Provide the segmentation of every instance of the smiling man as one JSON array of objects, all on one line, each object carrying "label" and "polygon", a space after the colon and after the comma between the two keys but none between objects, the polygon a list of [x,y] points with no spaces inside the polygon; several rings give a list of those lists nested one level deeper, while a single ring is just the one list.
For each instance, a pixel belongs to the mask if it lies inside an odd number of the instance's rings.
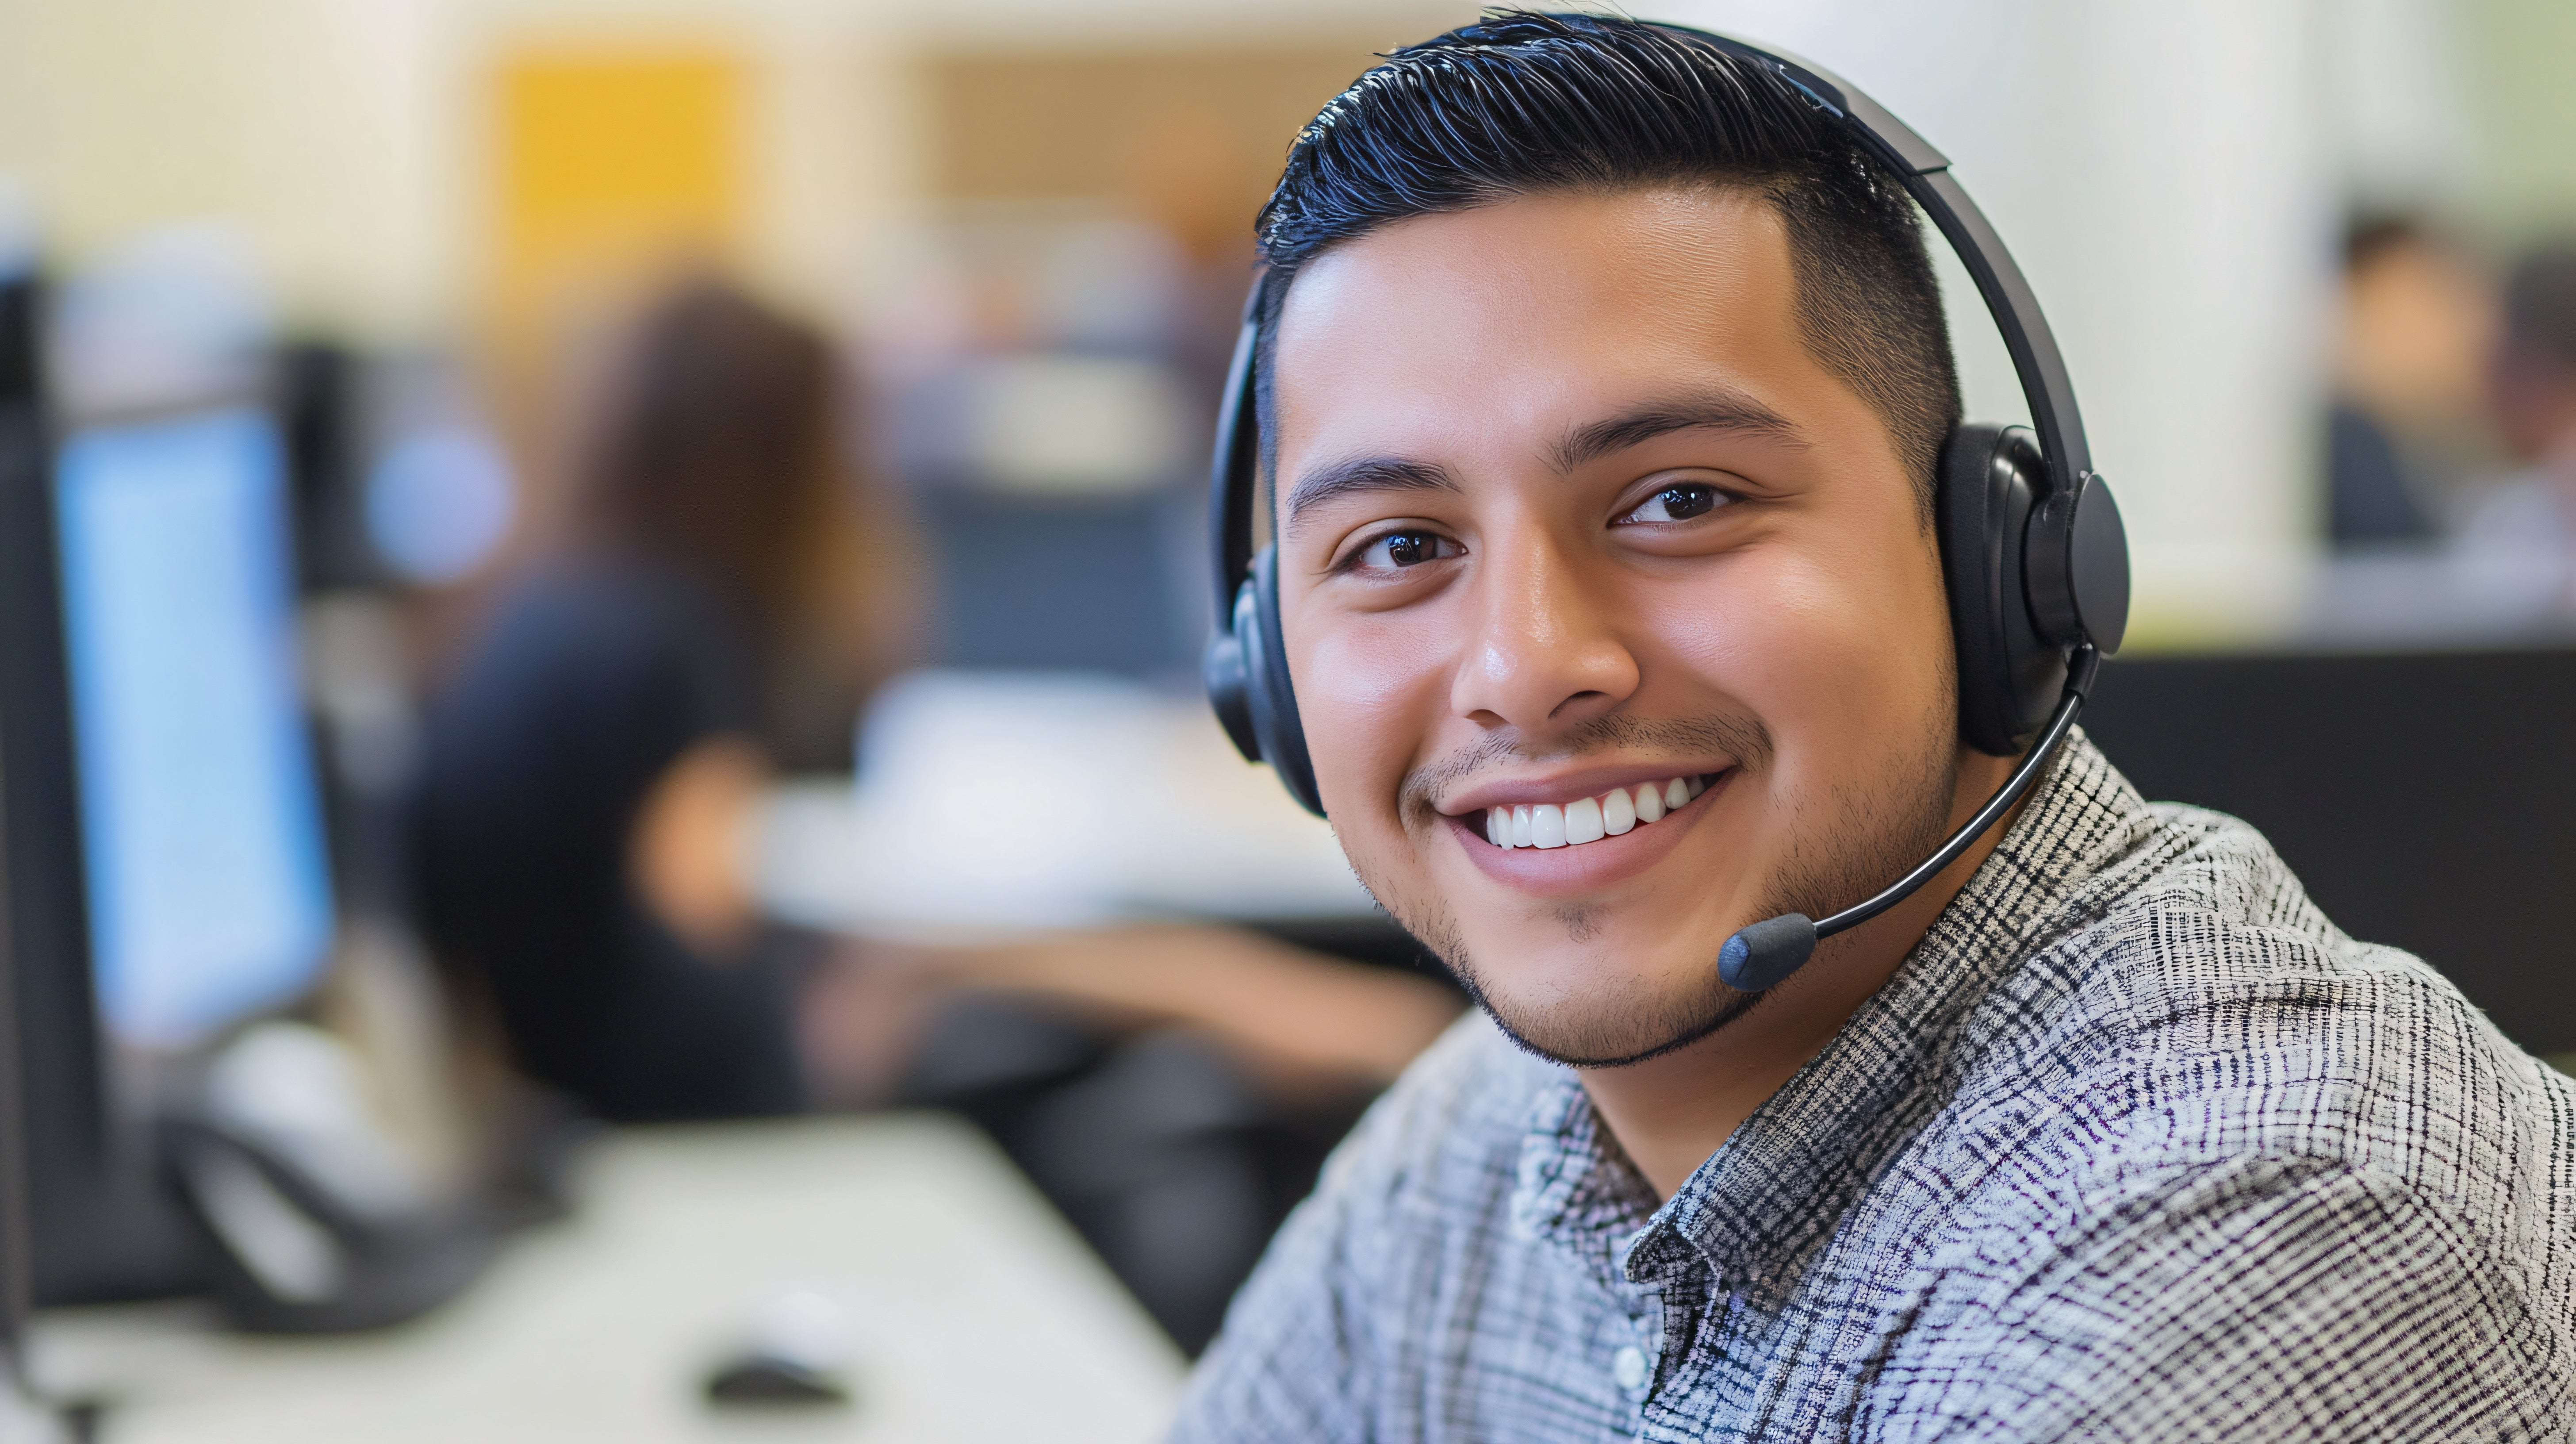
[{"label": "smiling man", "polygon": [[2257,834],[2231,818],[2143,801],[2079,732],[2054,753],[2021,804],[1929,883],[1759,993],[1720,980],[1719,944],[1759,919],[1846,909],[1917,865],[1996,794],[2029,741],[1979,750],[1944,578],[1942,478],[1960,407],[1940,301],[1911,201],[1851,132],[1768,67],[1686,35],[1621,20],[1506,14],[1392,56],[1301,134],[1264,219],[1257,448],[1275,554],[1264,570],[1316,796],[1377,899],[1451,966],[1483,1005],[1378,1104],[1272,1247],[1191,1386],[1178,1440],[2545,1438],[2576,1425],[2576,1091],[2509,1043],[2423,963],[2339,933]]}]

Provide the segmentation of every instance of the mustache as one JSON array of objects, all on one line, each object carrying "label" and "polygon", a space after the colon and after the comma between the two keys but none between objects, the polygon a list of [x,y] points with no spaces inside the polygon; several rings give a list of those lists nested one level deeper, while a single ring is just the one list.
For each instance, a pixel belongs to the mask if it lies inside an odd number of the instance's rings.
[{"label": "mustache", "polygon": [[1719,713],[1680,718],[1646,718],[1615,712],[1578,725],[1538,746],[1506,734],[1491,735],[1470,746],[1419,767],[1406,776],[1398,795],[1406,817],[1429,820],[1439,795],[1478,772],[1513,760],[1556,761],[1621,750],[1649,752],[1722,752],[1750,772],[1766,770],[1776,750],[1770,732],[1759,719],[1745,714]]}]

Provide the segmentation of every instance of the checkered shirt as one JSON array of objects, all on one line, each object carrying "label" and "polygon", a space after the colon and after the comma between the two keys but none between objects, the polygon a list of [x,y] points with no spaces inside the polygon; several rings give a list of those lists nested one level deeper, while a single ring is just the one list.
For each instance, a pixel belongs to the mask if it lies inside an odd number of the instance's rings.
[{"label": "checkered shirt", "polygon": [[1377,1104],[1276,1240],[1190,1384],[1174,1441],[2016,1440],[2563,1439],[2576,1435],[2576,1086],[2509,1044],[2456,990],[2417,959],[2340,933],[2259,835],[2233,818],[2142,800],[2079,734],[2005,839],[1887,984],[1661,1206],[1604,1132],[1572,1073],[1517,1052],[1481,1017],[1463,1022]]}]

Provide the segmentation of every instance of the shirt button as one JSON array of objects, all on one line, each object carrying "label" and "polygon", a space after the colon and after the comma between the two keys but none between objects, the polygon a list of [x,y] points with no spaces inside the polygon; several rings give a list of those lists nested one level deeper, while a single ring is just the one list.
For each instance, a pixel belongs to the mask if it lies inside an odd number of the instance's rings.
[{"label": "shirt button", "polygon": [[1648,1381],[1649,1364],[1642,1350],[1633,1346],[1624,1346],[1616,1352],[1612,1361],[1612,1372],[1614,1380],[1622,1390],[1633,1394],[1642,1390]]}]

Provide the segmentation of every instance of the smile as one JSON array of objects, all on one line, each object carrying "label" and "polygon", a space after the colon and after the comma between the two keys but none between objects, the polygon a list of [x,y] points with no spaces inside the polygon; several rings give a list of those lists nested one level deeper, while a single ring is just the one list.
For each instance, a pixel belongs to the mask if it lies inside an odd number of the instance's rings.
[{"label": "smile", "polygon": [[1708,784],[1704,776],[1691,775],[1619,788],[1565,802],[1490,807],[1486,809],[1485,836],[1493,846],[1506,849],[1527,848],[1549,849],[1581,845],[1630,832],[1679,810],[1704,793]]}]

